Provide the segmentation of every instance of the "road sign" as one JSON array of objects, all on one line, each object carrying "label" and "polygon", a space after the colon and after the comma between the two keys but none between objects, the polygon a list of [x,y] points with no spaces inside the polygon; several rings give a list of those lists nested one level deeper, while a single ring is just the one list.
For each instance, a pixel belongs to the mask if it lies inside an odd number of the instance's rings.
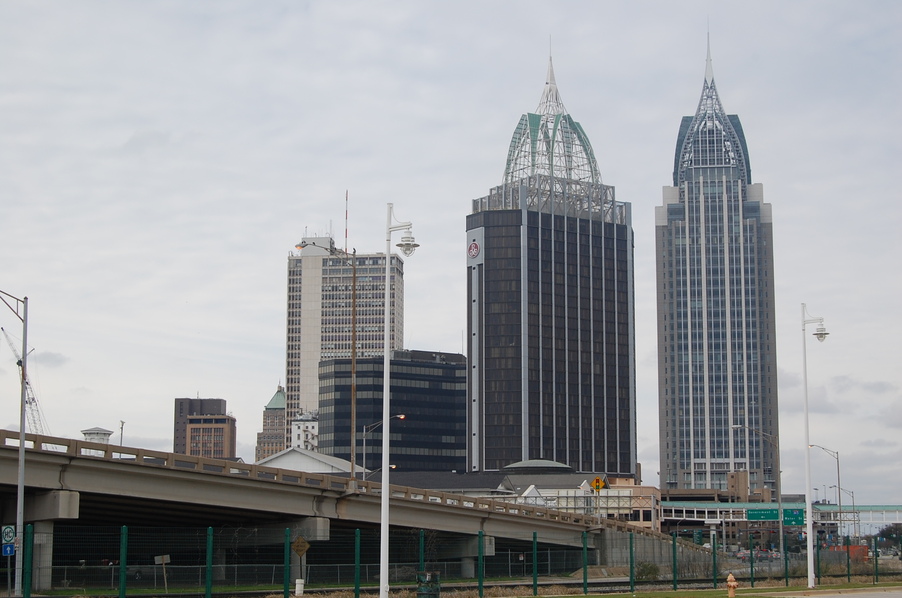
[{"label": "road sign", "polygon": [[2,544],[2,556],[15,556],[15,544]]},{"label": "road sign", "polygon": [[798,525],[800,526],[805,524],[805,513],[804,509],[784,509],[783,514],[783,521],[784,525]]},{"label": "road sign", "polygon": [[775,521],[779,520],[778,508],[767,508],[765,509],[747,509],[747,521]]},{"label": "road sign", "polygon": [[605,483],[601,477],[596,477],[590,484],[595,491],[599,491],[605,487]]},{"label": "road sign", "polygon": [[298,557],[302,557],[306,553],[310,546],[309,544],[303,537],[299,536],[291,545],[292,550],[296,553]]},{"label": "road sign", "polygon": [[7,544],[12,543],[16,537],[15,527],[11,525],[5,525],[2,529],[2,543]]}]

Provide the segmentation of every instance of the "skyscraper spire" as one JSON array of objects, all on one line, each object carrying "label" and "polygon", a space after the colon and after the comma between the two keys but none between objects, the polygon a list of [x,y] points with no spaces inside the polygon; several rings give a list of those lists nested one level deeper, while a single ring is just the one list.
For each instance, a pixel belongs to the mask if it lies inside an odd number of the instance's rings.
[{"label": "skyscraper spire", "polygon": [[550,56],[545,86],[536,112],[523,115],[514,133],[509,150],[503,183],[513,185],[523,178],[536,175],[546,175],[569,180],[602,183],[601,176],[590,142],[578,122],[574,121],[564,107],[556,84],[552,60]]},{"label": "skyscraper spire", "polygon": [[708,36],[705,76],[702,92],[696,112],[689,122],[684,124],[678,139],[678,151],[674,172],[674,185],[679,185],[687,176],[687,169],[718,166],[738,167],[743,180],[750,183],[750,171],[745,142],[738,118],[727,115],[723,108],[714,81],[710,47],[710,36]]},{"label": "skyscraper spire", "polygon": [[536,113],[540,115],[547,115],[566,114],[567,112],[562,102],[555,80],[552,59],[549,55],[549,61],[545,87],[538,107]]}]

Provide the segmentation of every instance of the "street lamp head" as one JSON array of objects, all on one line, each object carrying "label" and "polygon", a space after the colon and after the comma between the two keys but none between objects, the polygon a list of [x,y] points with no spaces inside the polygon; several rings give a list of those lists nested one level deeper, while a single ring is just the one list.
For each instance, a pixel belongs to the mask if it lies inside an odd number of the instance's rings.
[{"label": "street lamp head", "polygon": [[407,229],[402,236],[401,242],[396,245],[404,255],[406,257],[410,257],[420,245],[416,243],[412,233],[411,229]]},{"label": "street lamp head", "polygon": [[304,248],[308,246],[308,242],[306,240],[302,240],[295,245],[295,248],[299,250],[303,250]]},{"label": "street lamp head", "polygon": [[823,342],[829,334],[823,325],[819,325],[816,330],[813,334],[819,342]]},{"label": "street lamp head", "polygon": [[406,419],[406,415],[404,414],[400,414],[396,417],[401,420],[402,420]]}]

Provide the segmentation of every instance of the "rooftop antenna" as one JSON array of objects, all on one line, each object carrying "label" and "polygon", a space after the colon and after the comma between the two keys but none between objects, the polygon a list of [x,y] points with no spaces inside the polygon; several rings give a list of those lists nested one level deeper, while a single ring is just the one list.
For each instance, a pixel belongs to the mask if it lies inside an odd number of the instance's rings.
[{"label": "rooftop antenna", "polygon": [[344,239],[344,253],[347,254],[348,244],[348,191],[346,188],[345,203],[345,227],[344,234],[345,232]]}]

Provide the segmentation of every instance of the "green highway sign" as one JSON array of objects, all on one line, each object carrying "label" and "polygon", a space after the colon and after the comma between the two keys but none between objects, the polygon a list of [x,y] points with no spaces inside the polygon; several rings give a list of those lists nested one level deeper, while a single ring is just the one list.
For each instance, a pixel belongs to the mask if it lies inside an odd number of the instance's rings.
[{"label": "green highway sign", "polygon": [[783,514],[783,521],[784,525],[798,525],[800,526],[805,524],[805,509],[784,509]]},{"label": "green highway sign", "polygon": [[766,508],[768,509],[747,509],[747,521],[777,521],[779,518],[778,509],[774,508],[775,509]]}]

